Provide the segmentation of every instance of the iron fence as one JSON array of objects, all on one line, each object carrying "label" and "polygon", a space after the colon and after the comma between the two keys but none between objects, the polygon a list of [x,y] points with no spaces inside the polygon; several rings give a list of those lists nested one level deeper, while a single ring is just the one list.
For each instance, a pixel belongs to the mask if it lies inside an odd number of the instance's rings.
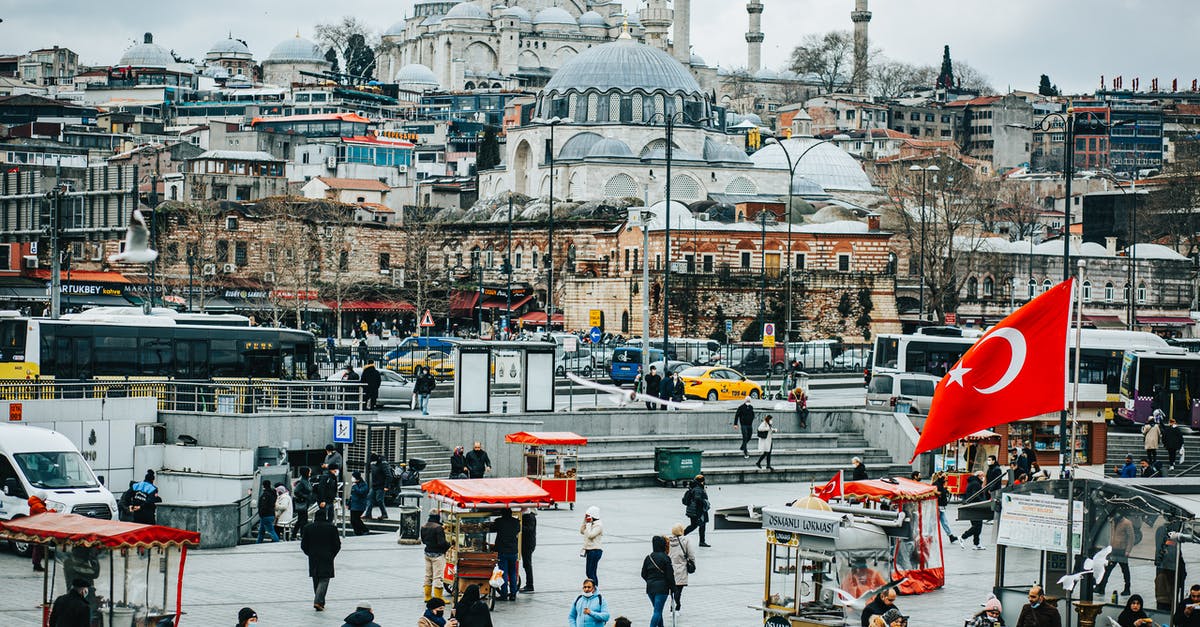
[{"label": "iron fence", "polygon": [[192,412],[222,414],[249,414],[266,412],[355,411],[363,409],[363,386],[353,383],[314,381],[301,382],[249,379],[231,379],[206,382],[188,382],[173,380],[97,380],[80,381],[45,380],[0,382],[0,399],[11,401],[35,400],[135,398],[153,397],[157,399],[157,408],[161,411]]}]

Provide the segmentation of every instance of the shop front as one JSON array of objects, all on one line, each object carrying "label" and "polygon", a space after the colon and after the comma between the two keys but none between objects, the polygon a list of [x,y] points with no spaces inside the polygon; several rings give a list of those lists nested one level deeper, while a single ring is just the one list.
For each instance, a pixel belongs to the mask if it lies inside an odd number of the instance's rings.
[{"label": "shop front", "polygon": [[[998,459],[1002,466],[1010,462],[1008,450],[1019,445],[1033,451],[1035,461],[1044,468],[1060,466],[1061,431],[1058,417],[1042,416],[1032,419],[1024,420],[992,428],[1000,437]],[[1081,465],[1106,464],[1107,424],[1101,420],[1085,420],[1081,415],[1075,427],[1075,463]]]}]

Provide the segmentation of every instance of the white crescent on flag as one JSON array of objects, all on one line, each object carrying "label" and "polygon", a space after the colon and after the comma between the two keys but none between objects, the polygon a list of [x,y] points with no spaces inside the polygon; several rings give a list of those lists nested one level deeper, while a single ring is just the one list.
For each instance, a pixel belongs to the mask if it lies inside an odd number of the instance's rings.
[{"label": "white crescent on flag", "polygon": [[1026,342],[1024,336],[1017,328],[998,328],[981,340],[981,344],[994,337],[998,337],[1005,340],[1009,343],[1012,354],[1008,367],[1002,377],[992,385],[985,388],[975,388],[980,394],[993,394],[1007,387],[1018,376],[1024,365],[1026,354]]}]

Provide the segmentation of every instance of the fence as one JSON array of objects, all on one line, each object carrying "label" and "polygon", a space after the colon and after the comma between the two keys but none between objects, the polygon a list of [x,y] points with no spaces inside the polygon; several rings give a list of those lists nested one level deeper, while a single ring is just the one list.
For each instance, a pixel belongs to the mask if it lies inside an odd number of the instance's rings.
[{"label": "fence", "polygon": [[317,381],[297,382],[249,379],[226,379],[209,382],[187,382],[172,380],[132,380],[115,380],[59,381],[54,380],[0,382],[0,399],[9,401],[146,397],[156,397],[159,411],[231,414],[250,414],[263,412],[314,411],[355,411],[363,409],[363,389],[360,384]]}]

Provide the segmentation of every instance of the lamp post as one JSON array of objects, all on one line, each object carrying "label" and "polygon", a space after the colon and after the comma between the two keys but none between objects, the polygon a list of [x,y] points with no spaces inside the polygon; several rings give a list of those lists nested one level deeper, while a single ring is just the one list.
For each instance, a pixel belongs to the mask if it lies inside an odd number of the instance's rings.
[{"label": "lamp post", "polygon": [[[649,254],[648,223],[653,214],[649,210],[648,196],[649,192],[649,184],[644,186],[644,200],[643,209],[638,213],[643,237],[643,248],[641,257],[642,271],[642,338],[643,342],[642,359],[643,373],[648,373],[650,357],[649,335],[650,331],[649,284]],[[664,369],[667,362],[664,351]],[[653,394],[652,390],[646,392]]]},{"label": "lamp post", "polygon": [[502,269],[506,277],[506,305],[505,328],[506,335],[511,335],[512,293],[512,275],[513,271],[512,260],[512,227],[513,199],[511,194],[509,194],[508,204],[507,235],[507,253],[503,264]]},{"label": "lamp post", "polygon": [[770,218],[770,214],[765,210],[761,210],[757,215],[755,219],[761,224],[761,243],[760,276],[761,280],[759,304],[759,329],[765,338],[763,331],[765,322],[765,295],[767,282],[766,277],[766,249],[765,245],[766,239],[766,227],[767,223]]},{"label": "lamp post", "polygon": [[913,165],[909,168],[909,172],[921,172],[921,197],[920,218],[921,222],[920,229],[919,274],[919,314],[922,321],[926,321],[924,293],[925,289],[925,266],[924,262],[926,245],[926,189],[928,173],[941,171],[937,165],[930,165],[923,168],[917,165]]},{"label": "lamp post", "polygon": [[537,118],[532,121],[549,126],[550,130],[549,144],[546,151],[549,174],[549,184],[548,239],[548,249],[544,258],[544,263],[547,269],[547,331],[553,331],[554,297],[554,262],[553,258],[554,248],[554,173],[555,127],[561,124],[571,122],[570,118],[561,118],[556,116],[548,119]]},{"label": "lamp post", "polygon": [[193,312],[193,299],[194,289],[193,285],[194,273],[194,268],[196,261],[196,256],[195,251],[189,243],[187,253],[188,277],[188,300],[187,302],[188,312]]}]

